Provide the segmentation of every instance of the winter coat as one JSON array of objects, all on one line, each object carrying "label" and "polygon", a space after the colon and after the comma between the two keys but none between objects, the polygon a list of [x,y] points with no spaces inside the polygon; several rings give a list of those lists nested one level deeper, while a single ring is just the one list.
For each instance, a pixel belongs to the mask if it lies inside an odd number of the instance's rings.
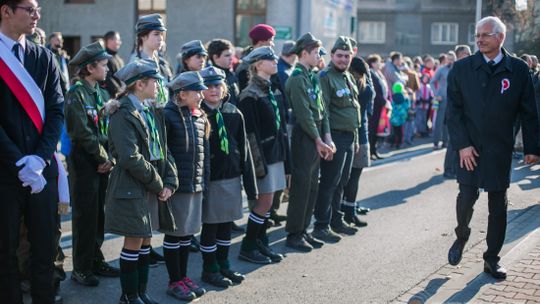
[{"label": "winter coat", "polygon": [[512,157],[512,152],[514,144],[514,124],[518,114],[521,120],[525,154],[540,154],[538,138],[539,124],[535,101],[533,83],[526,64],[521,60],[512,56],[502,49],[504,57],[496,66],[494,71],[489,67],[482,54],[478,52],[472,56],[460,60],[455,63],[448,76],[448,97],[447,122],[452,146],[458,151],[467,147],[474,147],[480,156],[475,159],[478,165],[472,172],[458,166],[457,177],[458,183],[483,188],[487,191],[501,191],[509,188]]}]

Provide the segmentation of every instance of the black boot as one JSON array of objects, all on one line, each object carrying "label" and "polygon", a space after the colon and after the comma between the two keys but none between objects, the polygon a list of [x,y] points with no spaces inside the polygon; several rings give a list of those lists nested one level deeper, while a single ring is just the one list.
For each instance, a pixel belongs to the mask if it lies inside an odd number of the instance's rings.
[{"label": "black boot", "polygon": [[230,279],[226,277],[220,272],[209,272],[203,271],[202,273],[201,280],[204,282],[219,288],[228,288],[228,287],[233,285],[233,283]]},{"label": "black boot", "polygon": [[158,304],[158,302],[151,298],[147,292],[147,284],[140,284],[139,287],[139,296],[143,303],[148,304]]},{"label": "black boot", "polygon": [[367,222],[360,220],[356,214],[356,208],[355,203],[346,202],[341,204],[341,209],[344,213],[344,220],[347,224],[356,226],[357,227],[363,227],[367,226]]},{"label": "black boot", "polygon": [[140,298],[138,295],[139,294],[122,294],[119,301],[120,304],[145,304]]}]

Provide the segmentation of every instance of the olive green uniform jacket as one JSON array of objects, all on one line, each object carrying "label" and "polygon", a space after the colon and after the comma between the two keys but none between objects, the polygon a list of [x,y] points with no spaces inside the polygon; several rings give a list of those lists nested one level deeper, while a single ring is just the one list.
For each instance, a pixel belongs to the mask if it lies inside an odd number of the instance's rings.
[{"label": "olive green uniform jacket", "polygon": [[119,108],[110,116],[109,131],[109,145],[111,154],[116,159],[116,164],[111,173],[107,190],[105,216],[105,232],[131,237],[149,238],[152,234],[152,230],[148,205],[148,199],[150,195],[156,195],[165,187],[170,188],[174,192],[178,187],[177,171],[174,160],[167,148],[165,124],[161,109],[150,108],[154,115],[159,134],[161,146],[163,150],[164,159],[156,161],[150,161],[150,152],[149,148],[150,134],[143,117],[136,109],[129,97],[125,96],[119,100]]}]

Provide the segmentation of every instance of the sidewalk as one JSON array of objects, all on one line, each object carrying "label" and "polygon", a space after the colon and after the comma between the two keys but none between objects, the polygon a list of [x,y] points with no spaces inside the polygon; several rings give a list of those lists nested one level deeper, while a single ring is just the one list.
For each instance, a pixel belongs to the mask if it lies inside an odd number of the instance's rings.
[{"label": "sidewalk", "polygon": [[457,266],[445,265],[430,276],[411,289],[394,300],[399,303],[540,303],[540,204],[532,206],[526,211],[508,220],[506,242],[501,253],[501,263],[509,272],[506,280],[498,281],[483,272],[483,263],[482,254],[486,248],[485,239],[475,244],[469,244],[470,248],[464,252],[462,262]]}]

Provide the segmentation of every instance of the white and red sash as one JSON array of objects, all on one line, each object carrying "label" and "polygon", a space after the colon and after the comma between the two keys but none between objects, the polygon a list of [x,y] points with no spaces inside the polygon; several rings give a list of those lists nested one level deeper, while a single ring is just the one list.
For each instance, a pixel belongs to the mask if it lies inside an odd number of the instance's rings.
[{"label": "white and red sash", "polygon": [[[29,117],[40,134],[43,132],[45,117],[45,104],[43,94],[31,76],[21,63],[8,48],[5,44],[0,42],[0,76],[4,81],[15,96]],[[63,204],[70,204],[69,186],[65,169],[56,152],[53,159],[57,162],[58,172],[58,186],[59,202]]]}]

